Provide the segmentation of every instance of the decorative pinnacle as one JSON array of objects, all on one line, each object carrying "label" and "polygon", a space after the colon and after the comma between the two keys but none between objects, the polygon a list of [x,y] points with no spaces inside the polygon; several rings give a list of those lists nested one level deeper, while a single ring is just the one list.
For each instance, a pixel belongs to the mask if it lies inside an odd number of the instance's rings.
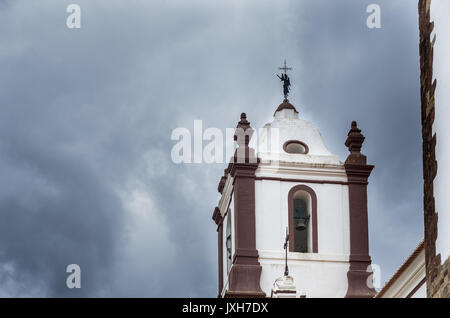
[{"label": "decorative pinnacle", "polygon": [[345,145],[350,149],[348,150],[352,153],[360,153],[361,148],[365,138],[361,133],[361,130],[357,127],[357,123],[356,121],[352,121],[351,126],[351,128],[348,134],[347,141],[346,139]]},{"label": "decorative pinnacle", "polygon": [[361,152],[362,145],[365,139],[362,133],[361,135],[361,131],[357,126],[357,122],[352,120],[351,128],[349,132],[348,131],[348,136],[345,142],[345,144],[348,148],[350,152],[349,156],[347,158],[346,163],[362,164],[366,164],[366,157]]},{"label": "decorative pinnacle", "polygon": [[250,125],[250,122],[247,121],[246,113],[241,113],[240,122],[239,120],[237,127],[235,128],[242,128],[244,131],[252,127]]},{"label": "decorative pinnacle", "polygon": [[238,122],[234,136],[234,140],[238,142],[239,145],[243,144],[248,145],[249,142],[253,133],[253,130],[251,126],[249,121],[247,121],[246,113],[241,113],[240,121]]}]

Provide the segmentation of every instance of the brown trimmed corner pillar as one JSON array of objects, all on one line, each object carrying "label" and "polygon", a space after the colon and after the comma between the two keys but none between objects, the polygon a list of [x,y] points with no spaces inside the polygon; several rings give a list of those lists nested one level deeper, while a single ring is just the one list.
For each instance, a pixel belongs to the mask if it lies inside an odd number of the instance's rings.
[{"label": "brown trimmed corner pillar", "polygon": [[223,219],[221,215],[220,211],[218,207],[216,207],[213,214],[213,219],[217,226],[218,238],[218,298],[222,297],[221,296],[222,291],[223,287],[223,225]]},{"label": "brown trimmed corner pillar", "polygon": [[234,138],[238,145],[230,167],[230,173],[233,178],[234,208],[234,223],[235,235],[234,240],[235,248],[235,252],[229,276],[229,285],[225,297],[236,297],[240,298],[249,297],[266,297],[265,293],[260,289],[260,278],[262,268],[258,260],[259,255],[256,249],[255,203],[255,172],[258,166],[257,159],[253,149],[248,147],[253,131],[249,123],[246,119],[246,114],[242,112],[240,121],[237,126]]},{"label": "brown trimmed corner pillar", "polygon": [[367,209],[367,190],[368,178],[374,166],[366,164],[366,156],[360,152],[365,137],[361,134],[361,130],[357,128],[357,123],[353,121],[345,144],[349,149],[350,153],[346,160],[344,165],[348,180],[349,201],[350,239],[350,266],[347,274],[348,282],[348,288],[346,298],[356,297],[363,298],[372,298],[376,293],[372,286],[368,286],[368,277],[372,274],[368,269],[371,263],[369,252],[368,222]]}]

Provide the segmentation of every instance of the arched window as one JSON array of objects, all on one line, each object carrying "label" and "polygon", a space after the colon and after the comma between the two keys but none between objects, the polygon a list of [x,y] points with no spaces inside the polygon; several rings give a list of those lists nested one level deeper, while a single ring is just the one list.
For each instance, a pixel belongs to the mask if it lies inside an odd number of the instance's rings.
[{"label": "arched window", "polygon": [[312,253],[318,253],[317,228],[317,200],[315,192],[309,187],[305,185],[297,185],[290,190],[288,195],[289,221],[289,249],[291,252]]}]

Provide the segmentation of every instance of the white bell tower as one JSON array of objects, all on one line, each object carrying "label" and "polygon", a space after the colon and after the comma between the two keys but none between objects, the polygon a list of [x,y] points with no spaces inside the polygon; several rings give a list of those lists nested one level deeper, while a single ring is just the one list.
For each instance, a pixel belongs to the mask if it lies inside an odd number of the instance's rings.
[{"label": "white bell tower", "polygon": [[[276,110],[273,119],[258,136],[258,151],[257,155],[248,145],[253,131],[243,112],[236,130],[235,139],[238,143],[237,153],[245,154],[245,159],[235,155],[231,160],[220,181],[218,189],[222,196],[213,214],[218,229],[219,271],[219,297],[265,297],[286,295],[300,297],[373,297],[375,293],[368,278],[371,274],[368,237],[367,202],[367,183],[373,166],[366,164],[366,157],[360,152],[364,137],[353,121],[345,143],[351,152],[344,163],[327,149],[320,133],[312,123],[300,118],[296,109],[286,98]],[[285,251],[283,247],[287,228],[289,233],[289,250],[287,256],[290,277],[285,276]],[[239,131],[244,132],[245,138],[239,138]],[[285,98],[289,90],[285,88]]]},{"label": "white bell tower", "polygon": [[[366,166],[364,161],[357,181],[353,185],[351,166],[342,162],[327,149],[320,133],[310,122],[300,119],[294,106],[286,100],[276,110],[273,121],[265,126],[269,134],[259,136],[260,150],[267,144],[267,151],[258,153],[260,162],[255,174],[255,204],[256,246],[262,268],[260,287],[267,293],[276,279],[280,277],[284,270],[282,243],[287,227],[289,231],[289,250],[288,259],[290,276],[295,279],[298,294],[306,294],[306,297],[337,297],[352,296],[351,285],[355,283],[354,273],[349,274],[351,257],[365,264],[357,269],[366,271],[370,262],[368,251],[366,185],[372,166]],[[355,214],[354,226],[360,227],[363,233],[353,232],[354,240],[353,245],[363,243],[355,240],[362,239],[366,244],[364,253],[358,248],[357,254],[351,255],[351,208]],[[350,143],[355,137],[362,144],[363,138],[354,122],[349,133]],[[375,292],[368,288],[361,294],[361,285],[354,296],[372,296]],[[369,273],[358,272],[358,276],[365,281]],[[352,199],[348,188],[352,187]],[[355,184],[357,193],[353,193]]]}]

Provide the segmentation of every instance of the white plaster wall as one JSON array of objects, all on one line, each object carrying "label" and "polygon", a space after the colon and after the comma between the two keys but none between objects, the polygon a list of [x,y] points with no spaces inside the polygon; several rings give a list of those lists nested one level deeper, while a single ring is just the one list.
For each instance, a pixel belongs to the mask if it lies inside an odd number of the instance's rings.
[{"label": "white plaster wall", "polygon": [[[308,298],[318,298],[323,297],[340,298],[345,296],[348,285],[346,276],[349,266],[347,257],[332,255],[304,253],[290,253],[288,263],[290,276],[294,277],[294,281],[298,296],[301,292],[305,292]],[[283,275],[284,271],[284,251],[259,251],[262,270],[260,285],[263,291],[269,296],[275,279]]]},{"label": "white plaster wall", "polygon": [[231,251],[232,259],[234,255],[236,250],[235,237],[235,222],[234,203],[234,192],[231,197],[231,201],[229,209],[231,224],[231,244],[232,244],[231,248],[232,252]]},{"label": "white plaster wall", "polygon": [[339,255],[349,255],[348,200],[348,186],[344,185],[288,182],[284,181],[264,180],[257,180],[255,184],[256,200],[255,204],[256,222],[256,248],[259,250],[280,250],[284,241],[286,228],[288,225],[288,194],[291,188],[297,185],[302,184],[306,185],[313,189],[317,197],[318,239],[318,247],[319,253]]},{"label": "white plaster wall", "polygon": [[[264,128],[258,131],[258,137],[257,148],[258,156],[262,161],[271,160],[281,160],[287,162],[302,162],[318,164],[341,164],[338,157],[332,154],[327,148],[320,132],[313,124],[305,120],[298,118],[298,114],[288,108],[275,113],[275,117],[273,121],[265,125]],[[309,150],[308,154],[287,154],[283,149],[284,143],[290,140],[295,140],[303,142],[308,146]]]},{"label": "white plaster wall", "polygon": [[235,252],[235,242],[234,237],[235,239],[234,217],[234,205],[233,194],[231,197],[231,201],[229,209],[229,214],[227,214],[224,220],[223,227],[223,255],[222,253],[223,259],[223,278],[224,286],[228,286],[228,278],[229,270],[228,265],[226,244],[227,232],[227,227],[229,222],[231,222],[231,239],[232,249],[231,247],[232,253],[231,252],[232,258]]},{"label": "white plaster wall", "polygon": [[425,283],[410,297],[413,298],[427,298],[426,283]]},{"label": "white plaster wall", "polygon": [[[291,188],[300,184],[306,185],[313,189],[317,197],[318,235],[318,253],[289,253],[288,258],[290,273],[294,278],[299,293],[305,291],[308,297],[343,297],[347,289],[347,279],[349,247],[349,218],[348,189],[347,185],[321,183],[293,182],[263,179],[255,181],[256,246],[260,256],[260,262],[263,267],[261,278],[261,287],[269,296],[274,280],[284,274],[284,251],[283,246],[286,228],[288,224],[288,194]],[[333,174],[329,173],[329,167],[296,167],[295,172],[284,173],[290,169],[274,172],[268,167],[263,165],[256,171],[256,176],[276,176],[283,178],[347,181],[345,173],[339,169]]]},{"label": "white plaster wall", "polygon": [[438,170],[434,185],[436,204],[436,210],[438,213],[438,224],[437,253],[441,253],[441,259],[444,261],[450,256],[450,197],[448,194],[450,187],[450,127],[449,123],[450,115],[450,16],[450,1],[446,0],[433,0],[431,6],[431,21],[435,21],[435,28],[436,40],[434,48],[433,70],[434,76],[437,80],[437,85],[435,95],[435,120],[433,128],[437,134],[436,155],[438,163]]},{"label": "white plaster wall", "polygon": [[225,218],[223,222],[222,241],[222,262],[223,274],[222,272],[223,277],[224,287],[227,282],[228,276],[227,258],[226,241],[226,231],[228,222],[228,218]]},{"label": "white plaster wall", "polygon": [[287,205],[285,206],[281,200],[282,192],[281,182],[262,180],[255,182],[255,214],[256,236],[256,248],[259,250],[280,250],[284,241],[287,222],[287,218],[280,211],[285,210],[287,214]]},{"label": "white plaster wall", "polygon": [[[259,179],[255,182],[255,209],[256,247],[259,253],[259,261],[262,266],[262,271],[260,285],[266,295],[270,296],[272,287],[276,279],[284,274],[284,251],[283,247],[288,219],[288,194],[292,187],[303,183],[313,189],[317,197],[318,253],[288,253],[290,274],[294,278],[298,294],[306,293],[306,297],[344,297],[348,288],[347,275],[349,267],[348,261],[350,248],[348,185],[304,181],[300,182]],[[285,179],[347,182],[347,177],[342,162],[327,149],[320,133],[311,123],[298,118],[298,114],[290,110],[283,110],[276,113],[274,121],[266,125],[258,140],[258,157],[261,161],[255,177],[281,178]],[[298,140],[308,144],[309,154],[289,154],[284,152],[282,145],[289,140]],[[224,193],[222,202],[224,207],[227,200]],[[231,219],[234,225],[234,212]],[[227,282],[225,277],[224,285],[226,289]],[[227,180],[226,189],[231,180]],[[233,202],[230,207],[233,211]]]},{"label": "white plaster wall", "polygon": [[[234,255],[235,248],[235,244],[234,240],[235,236],[234,219],[234,196],[232,184],[233,184],[233,179],[229,174],[223,189],[222,196],[219,202],[219,206],[220,212],[223,218],[222,231],[222,248],[223,282],[223,286],[222,295],[228,287],[228,273],[227,252],[226,248],[227,228],[229,221],[231,224],[232,254]],[[225,215],[229,208],[229,214]]]}]

